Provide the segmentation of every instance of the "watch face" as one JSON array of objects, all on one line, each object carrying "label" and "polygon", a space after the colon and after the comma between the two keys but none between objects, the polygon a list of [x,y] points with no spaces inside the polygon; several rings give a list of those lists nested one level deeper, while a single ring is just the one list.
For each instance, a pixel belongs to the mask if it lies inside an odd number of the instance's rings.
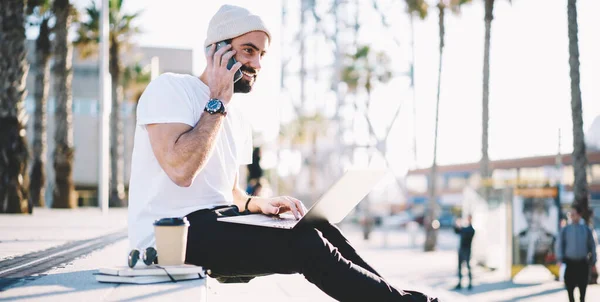
[{"label": "watch face", "polygon": [[219,100],[215,100],[213,99],[208,102],[206,106],[208,110],[215,112],[217,112],[221,107],[221,103]]}]

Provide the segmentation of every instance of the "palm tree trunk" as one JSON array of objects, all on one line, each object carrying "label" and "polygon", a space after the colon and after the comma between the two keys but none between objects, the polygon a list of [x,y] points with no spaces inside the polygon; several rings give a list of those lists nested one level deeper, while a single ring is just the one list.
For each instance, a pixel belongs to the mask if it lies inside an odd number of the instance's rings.
[{"label": "palm tree trunk", "polygon": [[490,176],[488,149],[488,134],[489,112],[489,72],[491,29],[493,18],[493,14],[494,0],[485,0],[485,29],[483,75],[483,80],[482,115],[482,156],[480,164],[480,174],[482,181],[481,193],[486,202],[489,198],[489,188],[487,180]]},{"label": "palm tree trunk", "polygon": [[300,104],[299,108],[302,110],[299,114],[303,114],[304,107],[306,100],[306,78],[307,76],[306,65],[306,15],[309,4],[307,0],[301,0],[300,21],[300,56]]},{"label": "palm tree trunk", "polygon": [[123,173],[124,169],[123,150],[123,124],[120,110],[123,97],[123,90],[121,80],[121,70],[119,58],[119,46],[118,41],[111,37],[109,62],[112,84],[112,107],[110,119],[110,164],[111,168],[109,205],[114,206],[125,206],[124,201],[124,180]]},{"label": "palm tree trunk", "polygon": [[435,250],[437,239],[437,228],[433,228],[433,222],[436,218],[437,214],[437,196],[436,192],[437,172],[437,154],[438,132],[439,109],[441,86],[441,80],[443,61],[443,53],[445,33],[445,26],[444,22],[445,12],[445,8],[444,4],[440,2],[438,5],[439,13],[439,56],[438,77],[437,94],[435,112],[434,149],[433,160],[429,182],[429,199],[428,212],[425,221],[426,239],[424,249],[426,251],[431,251]]},{"label": "palm tree trunk", "polygon": [[32,209],[28,203],[27,176],[26,171],[27,167],[28,153],[25,137],[26,114],[24,110],[24,100],[26,95],[25,80],[29,66],[26,60],[24,14],[25,2],[21,0],[0,1],[0,148],[0,213],[31,213]]},{"label": "palm tree trunk", "polygon": [[309,186],[311,191],[310,194],[312,200],[317,200],[318,196],[316,185],[317,181],[317,175],[318,171],[317,162],[317,143],[318,133],[317,127],[314,123],[310,125],[311,152],[310,161],[310,178],[309,180],[310,184]]},{"label": "palm tree trunk", "polygon": [[45,181],[46,177],[45,170],[47,146],[47,114],[46,110],[49,87],[49,60],[51,52],[51,43],[49,37],[50,32],[48,24],[48,18],[44,18],[40,25],[40,31],[36,43],[36,56],[37,66],[35,78],[35,90],[34,94],[35,102],[34,125],[33,152],[33,163],[30,176],[30,198],[33,205],[41,207],[45,207]]},{"label": "palm tree trunk", "polygon": [[413,151],[414,169],[416,169],[418,165],[417,134],[417,109],[415,85],[415,74],[414,76],[415,68],[415,54],[414,31],[415,33],[413,15],[411,12],[410,17],[411,45],[411,58],[410,73],[412,96],[412,111],[413,133],[413,138],[412,136],[413,144]]},{"label": "palm tree trunk", "polygon": [[578,38],[578,30],[576,0],[568,0],[568,27],[569,49],[569,57],[571,88],[571,100],[573,131],[573,156],[574,178],[574,187],[575,203],[584,210],[583,217],[588,223],[589,217],[588,194],[588,187],[586,171],[587,164],[586,151],[583,128],[582,107],[582,102],[580,84]]},{"label": "palm tree trunk", "polygon": [[55,177],[55,187],[53,193],[53,197],[52,208],[73,208],[77,207],[77,203],[74,192],[73,173],[74,151],[73,145],[72,104],[72,44],[68,37],[68,32],[70,28],[72,19],[71,11],[72,7],[68,0],[54,0],[53,11],[56,19],[54,28],[55,30],[54,48],[55,60],[53,71],[53,75],[55,82],[54,91],[56,102],[55,118],[56,126],[54,138],[55,140],[55,148],[53,157],[54,161]]}]

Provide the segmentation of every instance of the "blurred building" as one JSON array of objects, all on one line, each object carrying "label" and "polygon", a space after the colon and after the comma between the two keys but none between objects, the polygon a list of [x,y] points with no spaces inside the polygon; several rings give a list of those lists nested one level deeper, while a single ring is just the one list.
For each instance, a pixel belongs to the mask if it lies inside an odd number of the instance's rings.
[{"label": "blurred building", "polygon": [[[95,196],[98,179],[98,111],[99,79],[98,58],[94,57],[87,59],[81,59],[76,48],[73,54],[73,80],[72,84],[73,106],[73,118],[75,157],[73,176],[76,188],[82,196]],[[138,63],[142,66],[146,66],[156,74],[171,72],[192,74],[193,64],[192,50],[151,47],[137,47],[127,52],[127,57],[124,58],[124,65],[127,66]],[[55,101],[53,95],[53,87],[54,83],[50,74],[50,90],[47,106],[48,122],[47,129],[47,162],[46,166],[48,190],[46,190],[46,198],[50,201],[54,178],[52,162],[52,153],[54,149],[54,115]],[[124,120],[124,130],[125,166],[124,173],[126,185],[129,179],[131,156],[135,126],[134,113],[135,103],[126,99],[120,109]],[[29,118],[27,125],[27,134],[28,142],[32,145],[33,135],[33,123],[35,103],[34,98],[34,81],[37,70],[34,53],[35,47],[35,41],[28,41],[27,46],[30,65],[26,83],[28,92],[25,103],[26,108]],[[52,59],[49,64],[52,68]]]},{"label": "blurred building", "polygon": [[588,150],[596,150],[600,151],[600,115],[595,118],[586,134],[585,141],[586,139],[586,146]]},{"label": "blurred building", "polygon": [[[572,187],[574,179],[571,154],[558,156],[541,156],[491,161],[490,166],[492,170],[492,181],[496,187],[532,186],[561,185],[564,189],[561,195],[561,203],[565,204],[573,201]],[[468,186],[475,188],[479,187],[480,179],[479,171],[480,167],[479,162],[438,166],[438,202],[444,210],[461,207],[463,199],[463,190]],[[428,199],[427,187],[430,176],[430,168],[410,170],[405,178],[408,191],[408,202],[418,207],[425,207]],[[588,179],[592,206],[600,206],[600,150],[593,150],[588,152]]]}]

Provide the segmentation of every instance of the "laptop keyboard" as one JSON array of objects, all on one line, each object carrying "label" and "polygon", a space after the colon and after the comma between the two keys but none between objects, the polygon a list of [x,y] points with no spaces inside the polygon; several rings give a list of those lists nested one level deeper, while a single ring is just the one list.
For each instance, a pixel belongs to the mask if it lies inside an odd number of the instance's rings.
[{"label": "laptop keyboard", "polygon": [[287,227],[293,227],[298,221],[294,219],[284,218],[273,216],[275,217],[271,217],[271,219],[272,223],[276,226]]}]

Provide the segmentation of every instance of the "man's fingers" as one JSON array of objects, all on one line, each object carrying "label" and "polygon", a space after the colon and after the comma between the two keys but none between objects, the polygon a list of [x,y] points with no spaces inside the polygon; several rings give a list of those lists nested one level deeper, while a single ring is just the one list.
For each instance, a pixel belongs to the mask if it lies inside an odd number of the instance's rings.
[{"label": "man's fingers", "polygon": [[214,61],[213,60],[213,65],[216,69],[217,68],[220,66],[221,66],[221,58],[225,52],[229,50],[231,47],[231,45],[229,44],[222,47],[218,50],[215,53],[213,57]]},{"label": "man's fingers", "polygon": [[221,66],[227,66],[229,59],[231,59],[236,52],[234,49],[223,54],[222,58],[221,59]]},{"label": "man's fingers", "polygon": [[211,44],[208,48],[207,53],[206,51],[207,66],[213,66],[213,58],[215,51],[216,46],[215,44]]},{"label": "man's fingers", "polygon": [[294,216],[297,220],[301,218],[299,211],[295,203],[291,198],[286,196],[287,197],[284,197],[286,201],[288,206],[292,212]]},{"label": "man's fingers", "polygon": [[237,70],[241,68],[242,64],[241,62],[236,62],[232,67],[230,71],[233,75],[236,71],[237,73]]},{"label": "man's fingers", "polygon": [[280,212],[280,208],[277,206],[272,206],[270,212],[270,214],[274,215],[278,215]]},{"label": "man's fingers", "polygon": [[306,214],[306,210],[302,202],[299,200],[295,198],[291,197],[288,198],[293,201],[299,211],[302,217],[303,216]]},{"label": "man's fingers", "polygon": [[263,210],[263,213],[269,215],[275,215],[279,214],[279,209],[278,205],[270,202],[267,204],[267,208]]}]

